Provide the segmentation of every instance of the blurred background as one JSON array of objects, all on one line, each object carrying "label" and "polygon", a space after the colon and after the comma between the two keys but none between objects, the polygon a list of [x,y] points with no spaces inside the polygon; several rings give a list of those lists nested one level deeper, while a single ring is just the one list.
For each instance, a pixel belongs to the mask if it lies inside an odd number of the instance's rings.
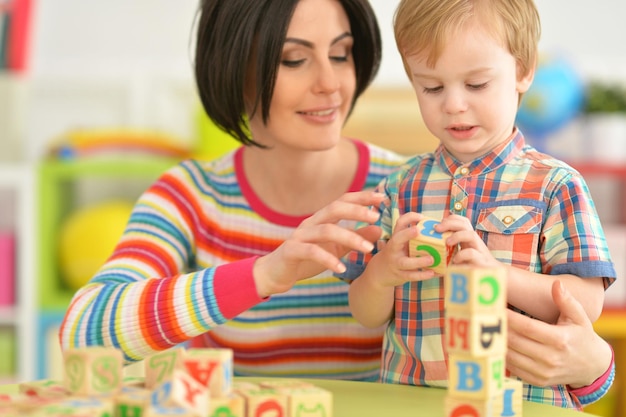
[{"label": "blurred background", "polygon": [[[197,4],[196,0],[0,0],[0,382],[60,377],[56,331],[70,297],[104,259],[121,232],[135,197],[162,171],[188,155],[210,159],[232,148],[235,142],[221,134],[202,116],[192,79],[193,25]],[[626,169],[626,55],[624,51],[626,3],[620,0],[535,0],[542,19],[541,59],[535,83],[521,106],[517,122],[533,145],[571,163],[586,176],[603,221],[620,279],[626,270],[626,217],[624,213]],[[437,143],[421,123],[418,109],[393,41],[392,18],[398,0],[372,0],[383,32],[383,66],[373,86],[362,98],[346,128],[346,133],[407,154],[432,150]],[[626,313],[626,285],[619,281],[607,291],[605,312],[596,327],[622,355]],[[603,415],[624,415],[619,392],[624,388],[618,377],[609,397],[587,411]]]}]

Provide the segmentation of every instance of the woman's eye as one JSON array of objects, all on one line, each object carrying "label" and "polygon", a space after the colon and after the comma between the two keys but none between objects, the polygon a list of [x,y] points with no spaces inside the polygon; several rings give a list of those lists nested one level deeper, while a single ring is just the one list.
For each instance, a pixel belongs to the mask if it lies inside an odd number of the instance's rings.
[{"label": "woman's eye", "polygon": [[336,62],[347,62],[348,60],[348,55],[343,55],[345,56],[331,56],[330,59]]},{"label": "woman's eye", "polygon": [[300,60],[283,60],[282,59],[281,64],[287,67],[297,67],[301,65],[306,60],[302,59],[298,59]]}]

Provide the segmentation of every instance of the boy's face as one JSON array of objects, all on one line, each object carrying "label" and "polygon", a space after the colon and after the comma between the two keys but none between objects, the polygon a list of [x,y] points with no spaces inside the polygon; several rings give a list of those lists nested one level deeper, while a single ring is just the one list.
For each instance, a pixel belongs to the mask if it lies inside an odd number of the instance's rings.
[{"label": "boy's face", "polygon": [[534,72],[518,80],[516,60],[501,44],[474,22],[470,22],[450,39],[433,68],[426,66],[427,51],[420,54],[406,57],[406,61],[410,71],[412,84],[417,96],[422,116],[427,127],[442,143],[454,157],[463,162],[469,162],[485,154],[504,141],[511,135],[518,106],[519,94],[525,92],[531,84]]}]

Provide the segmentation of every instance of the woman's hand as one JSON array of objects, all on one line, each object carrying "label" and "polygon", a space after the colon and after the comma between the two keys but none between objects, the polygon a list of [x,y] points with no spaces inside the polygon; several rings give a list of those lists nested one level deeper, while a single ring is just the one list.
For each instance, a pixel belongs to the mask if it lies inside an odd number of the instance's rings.
[{"label": "woman's hand", "polygon": [[[259,295],[265,297],[289,290],[299,280],[314,276],[328,269],[336,273],[344,272],[345,268],[339,259],[350,251],[370,252],[381,233],[380,227],[372,225],[380,218],[377,208],[385,198],[383,194],[367,191],[346,193],[340,198],[317,212],[302,222],[298,228],[274,251],[256,260],[253,271]],[[340,225],[346,222],[351,223],[362,222],[370,225],[355,229]]]},{"label": "woman's hand", "polygon": [[508,335],[507,368],[512,374],[521,378],[526,382],[536,386],[569,385],[574,388],[590,385],[608,369],[612,355],[610,346],[595,331],[581,304],[567,291],[560,281],[554,281],[552,288],[552,297],[560,312],[557,324],[550,324],[522,315],[511,310],[508,311]]}]

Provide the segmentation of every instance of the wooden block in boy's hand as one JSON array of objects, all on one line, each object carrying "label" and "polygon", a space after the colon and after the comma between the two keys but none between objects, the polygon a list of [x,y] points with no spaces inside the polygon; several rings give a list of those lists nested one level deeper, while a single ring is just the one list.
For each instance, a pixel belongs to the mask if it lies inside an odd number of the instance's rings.
[{"label": "wooden block in boy's hand", "polygon": [[439,274],[444,273],[453,254],[453,249],[446,245],[446,240],[451,234],[451,232],[438,233],[433,227],[441,222],[431,218],[423,218],[417,225],[419,236],[409,241],[409,256],[413,257],[417,257],[429,255],[433,257],[434,262],[429,268]]},{"label": "wooden block in boy's hand", "polygon": [[119,392],[122,385],[123,377],[123,359],[122,352],[116,348],[96,347],[85,347],[81,348],[66,349],[63,354],[65,374],[65,387],[74,395],[92,396],[105,395],[115,395]]}]

